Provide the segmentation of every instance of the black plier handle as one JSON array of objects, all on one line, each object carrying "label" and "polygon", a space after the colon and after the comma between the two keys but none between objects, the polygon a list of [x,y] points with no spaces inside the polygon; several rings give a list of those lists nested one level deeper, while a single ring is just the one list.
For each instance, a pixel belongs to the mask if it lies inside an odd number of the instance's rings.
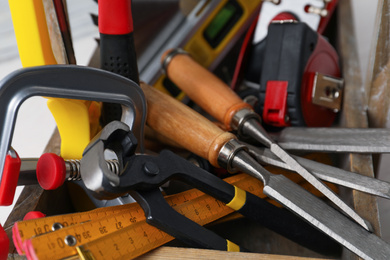
[{"label": "black plier handle", "polygon": [[[329,253],[330,248],[340,248],[337,244],[327,236],[293,214],[235,186],[231,185],[210,173],[198,167],[170,151],[166,150],[155,156],[134,153],[136,144],[136,139],[126,125],[118,121],[114,121],[107,125],[85,150],[81,164],[81,170],[82,178],[88,189],[92,190],[94,195],[102,199],[114,198],[130,192],[144,209],[147,221],[151,224],[193,246],[207,248],[226,250],[227,241],[211,232],[176,212],[166,203],[158,188],[169,180],[179,180],[219,200],[246,217],[260,223],[264,226],[300,244],[318,252]],[[112,151],[118,156],[121,170],[120,175],[115,175],[105,167],[104,152],[107,148]]]}]

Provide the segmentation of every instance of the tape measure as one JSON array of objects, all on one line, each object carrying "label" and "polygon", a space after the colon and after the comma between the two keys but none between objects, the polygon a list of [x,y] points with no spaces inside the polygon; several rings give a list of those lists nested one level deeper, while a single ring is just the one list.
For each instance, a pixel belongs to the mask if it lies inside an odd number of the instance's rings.
[{"label": "tape measure", "polygon": [[[64,258],[76,255],[83,259],[107,259],[107,257],[121,257],[125,259],[133,258],[143,254],[174,239],[173,237],[146,223],[144,213],[140,206],[136,203],[124,205],[97,209],[89,212],[69,214],[18,222],[13,226],[13,239],[20,255],[25,253],[28,259],[52,259]],[[167,202],[177,211],[201,225],[207,224],[235,211],[214,198],[195,189],[166,197]],[[240,174],[226,179],[226,181],[252,193],[257,196],[264,198],[262,183],[256,179],[244,174]]]}]

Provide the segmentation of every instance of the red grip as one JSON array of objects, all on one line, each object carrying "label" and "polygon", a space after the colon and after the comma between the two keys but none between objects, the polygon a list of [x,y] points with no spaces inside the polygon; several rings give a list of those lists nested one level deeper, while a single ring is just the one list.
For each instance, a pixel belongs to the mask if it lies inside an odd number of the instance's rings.
[{"label": "red grip", "polygon": [[3,173],[1,180],[0,189],[0,206],[8,206],[12,204],[19,176],[21,164],[21,161],[19,157],[15,152],[16,156],[15,158],[8,154],[5,161]]},{"label": "red grip", "polygon": [[99,32],[104,34],[113,35],[119,35],[128,34],[133,32],[133,22],[131,8],[131,0],[98,0],[98,20]]},{"label": "red grip", "polygon": [[0,226],[0,260],[6,260],[8,257],[9,248],[10,242],[8,237],[5,231],[1,225]]}]

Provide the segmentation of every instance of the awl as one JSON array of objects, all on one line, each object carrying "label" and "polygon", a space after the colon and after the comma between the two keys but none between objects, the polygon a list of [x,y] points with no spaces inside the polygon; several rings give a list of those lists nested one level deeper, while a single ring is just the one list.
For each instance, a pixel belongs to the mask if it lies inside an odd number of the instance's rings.
[{"label": "awl", "polygon": [[239,137],[251,137],[267,147],[293,170],[299,174],[328,198],[345,213],[366,229],[372,230],[371,225],[361,217],[332,191],[328,187],[302,166],[269,137],[267,133],[261,125],[259,116],[255,113],[250,105],[246,103],[218,78],[195,62],[187,53],[180,49],[172,49],[163,54],[162,61],[163,69],[171,80],[188,95],[191,99],[212,116],[223,124],[229,130],[236,130]]},{"label": "awl", "polygon": [[[322,180],[367,193],[385,198],[390,199],[390,183],[374,178],[369,177],[356,173],[344,170],[328,165],[304,158],[292,155],[298,162],[311,172],[318,178]],[[249,144],[244,144],[248,147],[248,151],[259,163],[276,166],[284,169],[291,170],[289,166],[274,155],[269,149],[257,147]]]},{"label": "awl", "polygon": [[251,175],[263,181],[264,185],[263,192],[283,205],[288,209],[300,216],[350,250],[365,259],[385,259],[390,253],[390,246],[385,242],[375,235],[369,232],[318,198],[308,192],[282,175],[273,175],[266,170],[252,157],[246,151],[244,146],[238,142],[233,134],[225,132],[195,111],[171,97],[141,82],[141,87],[144,92],[148,105],[147,124],[161,134],[175,141],[198,155],[207,159],[216,167],[225,167],[231,170],[236,169]]}]

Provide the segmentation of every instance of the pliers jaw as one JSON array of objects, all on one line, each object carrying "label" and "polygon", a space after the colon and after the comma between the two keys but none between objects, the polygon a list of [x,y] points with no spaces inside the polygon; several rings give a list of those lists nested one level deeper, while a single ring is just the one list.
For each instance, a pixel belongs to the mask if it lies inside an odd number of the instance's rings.
[{"label": "pliers jaw", "polygon": [[[93,196],[99,199],[112,199],[128,193],[125,191],[122,192],[119,188],[120,184],[120,176],[123,172],[124,168],[123,158],[134,155],[138,142],[134,135],[127,125],[118,121],[113,121],[106,126],[103,130],[94,137],[84,151],[80,166],[81,175],[85,185],[93,194]],[[119,166],[118,172],[112,172],[107,164],[105,154],[107,150],[114,152],[117,158]]]}]

